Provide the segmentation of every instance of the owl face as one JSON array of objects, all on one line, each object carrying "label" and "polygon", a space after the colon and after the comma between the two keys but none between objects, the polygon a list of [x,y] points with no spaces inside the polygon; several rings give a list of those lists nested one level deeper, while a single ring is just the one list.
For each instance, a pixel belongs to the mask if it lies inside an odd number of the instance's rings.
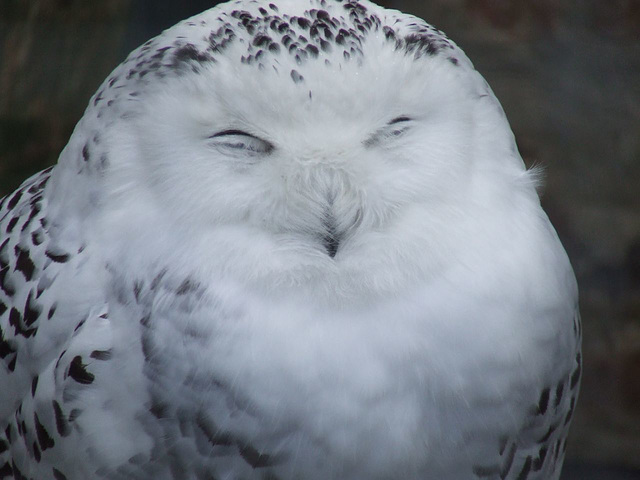
[{"label": "owl face", "polygon": [[[171,87],[175,95],[154,92],[144,101],[148,105],[133,126],[147,170],[152,173],[153,185],[175,209],[174,214],[182,218],[181,208],[198,216],[196,220],[213,226],[223,223],[244,223],[276,235],[293,234],[335,256],[344,242],[359,229],[383,228],[407,210],[427,202],[436,202],[449,195],[453,185],[466,181],[474,119],[466,110],[473,103],[454,91],[449,99],[434,95],[429,79],[409,71],[400,78],[395,75],[406,59],[402,58],[382,76],[375,73],[380,65],[364,65],[339,68],[322,64],[301,70],[305,75],[304,84],[297,85],[289,78],[282,80],[277,72],[261,72],[244,64],[231,73],[217,71],[217,64],[195,79],[176,79]],[[446,85],[458,79],[446,63],[430,75]],[[402,86],[400,91],[390,88],[394,82]]]},{"label": "owl face", "polygon": [[277,7],[259,2],[236,2],[220,6],[177,26],[142,46],[107,81],[107,90],[123,89],[110,107],[121,114],[108,130],[114,151],[120,148],[105,176],[115,192],[133,189],[160,209],[163,215],[192,232],[243,228],[273,247],[272,253],[292,252],[330,264],[349,261],[366,261],[373,249],[395,255],[428,249],[429,242],[439,243],[462,211],[465,216],[483,194],[484,183],[491,183],[506,164],[519,175],[523,169],[502,110],[488,87],[461,51],[437,30],[418,19],[380,8],[368,2],[307,1],[282,3]]}]

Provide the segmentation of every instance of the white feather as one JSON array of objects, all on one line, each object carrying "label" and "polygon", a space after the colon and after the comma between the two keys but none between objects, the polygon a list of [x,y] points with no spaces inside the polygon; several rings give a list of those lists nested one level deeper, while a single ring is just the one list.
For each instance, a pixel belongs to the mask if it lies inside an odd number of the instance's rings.
[{"label": "white feather", "polygon": [[[462,51],[441,33],[419,19],[366,2],[306,1],[252,2],[247,0],[221,5],[172,28],[134,52],[102,85],[65,148],[47,186],[37,187],[49,172],[25,182],[19,202],[7,197],[0,212],[6,284],[0,291],[0,324],[7,353],[0,375],[0,426],[4,431],[0,463],[31,478],[242,479],[557,479],[580,376],[578,293],[569,261],[537,199],[535,175],[526,171],[500,103]],[[35,269],[28,279],[17,245],[25,244]],[[42,210],[22,229],[39,194]],[[30,295],[39,314],[33,323],[27,322]],[[30,336],[19,330],[28,323],[38,330]],[[35,245],[32,235],[42,235],[44,243]]]}]

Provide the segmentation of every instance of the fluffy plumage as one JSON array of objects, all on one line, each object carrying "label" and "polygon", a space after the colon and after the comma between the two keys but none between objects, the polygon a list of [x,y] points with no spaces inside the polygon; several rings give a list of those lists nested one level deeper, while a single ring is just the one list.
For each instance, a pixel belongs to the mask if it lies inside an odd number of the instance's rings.
[{"label": "fluffy plumage", "polygon": [[242,0],[219,6],[175,26],[133,52],[99,88],[55,167],[34,176],[0,203],[0,479],[339,479],[362,480],[558,479],[580,379],[580,326],[575,279],[561,244],[540,206],[532,176],[524,167],[504,113],[489,87],[456,44],[422,20],[363,1],[281,0],[276,3]]}]

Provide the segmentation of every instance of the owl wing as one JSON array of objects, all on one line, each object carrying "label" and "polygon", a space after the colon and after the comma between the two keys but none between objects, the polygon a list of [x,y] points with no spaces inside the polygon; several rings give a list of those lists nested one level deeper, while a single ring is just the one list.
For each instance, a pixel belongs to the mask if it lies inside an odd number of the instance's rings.
[{"label": "owl wing", "polygon": [[[30,178],[15,192],[0,201],[0,407],[0,480],[12,478],[32,479],[111,478],[166,479],[173,472],[180,476],[193,467],[179,463],[180,457],[199,458],[202,464],[222,468],[246,471],[269,465],[269,459],[243,440],[221,431],[205,414],[193,406],[179,411],[170,411],[148,389],[147,376],[152,378],[164,395],[181,396],[180,388],[186,375],[180,357],[167,366],[154,356],[153,334],[154,318],[187,312],[199,290],[187,280],[173,284],[162,270],[151,276],[152,281],[144,282],[110,271],[110,265],[78,239],[77,245],[65,238],[65,246],[60,245],[59,227],[47,217],[46,189],[52,172],[48,169]],[[105,272],[112,277],[108,288],[96,278]],[[189,425],[188,432],[176,433],[176,425]],[[211,449],[224,451],[223,460],[211,454]],[[185,437],[184,441],[175,443],[176,435]],[[221,399],[229,392],[221,386]],[[177,418],[179,422],[169,421],[165,418]]]},{"label": "owl wing", "polygon": [[474,478],[485,480],[554,480],[559,478],[567,444],[567,437],[571,420],[573,416],[578,394],[582,368],[581,347],[581,322],[579,312],[576,307],[573,320],[573,331],[575,339],[575,349],[572,367],[566,371],[558,372],[558,376],[552,381],[544,384],[540,390],[538,398],[530,404],[525,423],[517,433],[503,436],[496,446],[493,461],[475,465],[473,469]]},{"label": "owl wing", "polygon": [[[38,332],[43,325],[52,324],[56,309],[55,299],[47,293],[53,286],[60,271],[71,258],[70,253],[59,250],[50,244],[43,192],[50,178],[51,168],[35,175],[26,181],[12,194],[2,199],[0,206],[0,356],[2,363],[0,370],[0,389],[3,393],[3,401],[0,405],[0,422],[5,426],[8,418],[17,407],[21,398],[28,389],[39,368],[36,358],[45,363],[50,360],[42,349]],[[37,354],[26,357],[28,351]]]},{"label": "owl wing", "polygon": [[[75,291],[69,280],[78,274],[85,260],[82,245],[61,244],[51,232],[57,228],[47,216],[47,201],[45,193],[52,171],[51,167],[26,180],[14,193],[0,200],[0,478],[65,478],[57,471],[37,472],[27,465],[22,473],[20,465],[38,464],[45,451],[54,448],[56,437],[69,435],[69,412],[62,413],[62,396],[73,392],[65,384],[85,385],[92,382],[93,375],[85,368],[87,360],[80,355],[70,355],[69,347],[82,331],[84,323],[101,318],[100,305],[94,306],[81,300],[85,292]],[[96,347],[96,358],[107,356],[107,352]],[[67,298],[76,298],[76,302],[68,302]]]}]

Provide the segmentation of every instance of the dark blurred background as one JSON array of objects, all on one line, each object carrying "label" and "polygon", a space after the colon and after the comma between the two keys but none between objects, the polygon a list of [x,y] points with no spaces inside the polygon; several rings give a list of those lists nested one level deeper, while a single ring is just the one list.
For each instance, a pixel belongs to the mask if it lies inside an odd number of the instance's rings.
[{"label": "dark blurred background", "polygon": [[[463,48],[493,88],[506,110],[527,165],[542,165],[547,175],[542,200],[571,258],[580,284],[584,329],[584,376],[581,396],[573,426],[564,480],[640,479],[640,0],[385,0],[377,3],[419,15],[445,32]],[[28,175],[54,163],[97,86],[131,49],[178,21],[214,5],[215,1],[121,0],[0,0],[0,197],[17,187]]]}]

